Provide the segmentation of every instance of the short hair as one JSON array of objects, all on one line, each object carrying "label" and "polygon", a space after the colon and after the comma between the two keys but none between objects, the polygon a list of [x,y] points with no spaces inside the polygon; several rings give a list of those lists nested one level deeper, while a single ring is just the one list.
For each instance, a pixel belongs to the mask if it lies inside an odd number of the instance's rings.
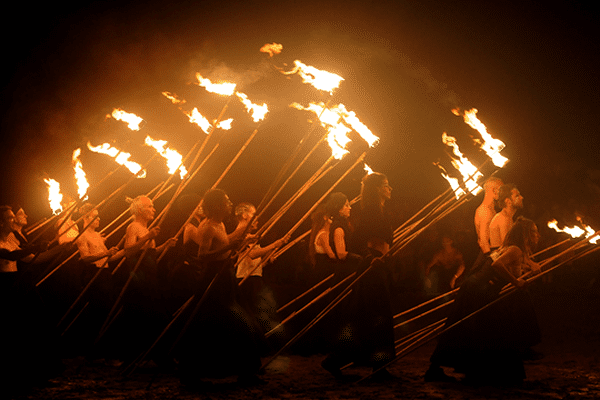
[{"label": "short hair", "polygon": [[256,210],[256,208],[252,203],[246,202],[242,202],[237,205],[234,212],[237,219],[239,220],[241,219],[243,214],[247,212],[249,212],[253,209]]},{"label": "short hair", "polygon": [[146,198],[150,199],[145,195],[140,195],[133,199],[128,198],[127,201],[130,202],[129,212],[134,216],[138,215],[141,211],[142,206],[140,201],[144,198]]},{"label": "short hair", "polygon": [[506,205],[505,201],[511,197],[513,189],[516,189],[516,186],[513,184],[504,184],[499,188],[498,193],[498,203],[501,209],[505,208],[507,206]]},{"label": "short hair", "polygon": [[226,201],[227,196],[225,192],[221,189],[209,189],[205,194],[202,201],[202,207],[204,212],[206,216],[210,218],[215,214],[219,212],[223,205]]},{"label": "short hair", "polygon": [[497,177],[490,177],[484,182],[483,187],[486,192],[490,187],[491,186],[495,184],[502,185],[503,185],[503,180]]}]

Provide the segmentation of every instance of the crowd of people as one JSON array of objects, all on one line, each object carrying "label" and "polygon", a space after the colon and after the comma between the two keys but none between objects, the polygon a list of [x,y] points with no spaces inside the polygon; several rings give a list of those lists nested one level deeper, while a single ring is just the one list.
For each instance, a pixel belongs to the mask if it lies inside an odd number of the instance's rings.
[{"label": "crowd of people", "polygon": [[[30,238],[26,231],[27,216],[21,206],[0,206],[0,294],[3,300],[2,319],[10,329],[2,329],[2,343],[11,345],[2,361],[10,372],[2,377],[7,385],[15,382],[15,377],[30,376],[30,384],[60,372],[63,353],[80,355],[130,369],[149,359],[176,372],[187,388],[201,388],[203,379],[235,376],[241,385],[262,385],[261,360],[303,327],[291,324],[284,330],[277,312],[277,303],[262,277],[263,267],[290,238],[286,235],[265,245],[257,232],[256,206],[242,202],[235,207],[223,189],[208,190],[191,212],[179,238],[173,237],[156,244],[161,228],[153,223],[156,211],[150,198],[142,195],[130,200],[131,220],[119,245],[108,248],[100,229],[99,209],[89,202],[78,207],[69,203],[53,227],[57,235],[50,243]],[[524,286],[523,273],[540,271],[530,257],[540,235],[533,221],[515,215],[524,201],[515,185],[505,185],[495,177],[484,184],[485,193],[474,219],[481,254],[469,269],[449,235],[443,236],[441,250],[431,255],[422,272],[426,290],[442,293],[458,289],[446,326],[450,327],[440,338],[425,379],[429,381],[451,380],[441,367],[451,367],[471,380],[519,382],[525,378],[522,360],[531,355],[531,348],[541,339],[534,312],[524,290],[465,320],[471,313],[500,297],[500,290],[509,283],[520,289]],[[343,367],[351,363],[373,368],[372,379],[383,381],[394,378],[385,367],[396,358],[393,313],[393,261],[388,257],[394,234],[386,206],[393,192],[385,174],[371,173],[362,180],[360,201],[354,204],[341,192],[332,193],[312,214],[312,226],[306,249],[311,287],[333,288],[308,312],[294,323],[309,324],[320,308],[337,301],[319,330],[324,351],[323,370],[337,379],[344,378]],[[233,216],[237,224],[228,232],[225,221]],[[51,281],[38,287],[41,278]]]}]

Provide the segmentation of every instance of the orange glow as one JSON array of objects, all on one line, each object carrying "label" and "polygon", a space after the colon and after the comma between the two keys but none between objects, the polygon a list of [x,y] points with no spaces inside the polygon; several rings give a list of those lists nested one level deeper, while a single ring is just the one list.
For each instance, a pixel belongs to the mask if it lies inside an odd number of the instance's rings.
[{"label": "orange glow", "polygon": [[124,152],[122,152],[107,143],[97,146],[93,146],[88,142],[87,146],[90,151],[98,153],[107,155],[115,159],[115,162],[126,167],[129,171],[136,175],[137,178],[146,178],[146,172],[139,164],[129,160],[131,154]]},{"label": "orange glow", "polygon": [[273,57],[274,54],[280,54],[282,50],[282,44],[272,43],[271,44],[267,44],[263,45],[260,49],[260,52],[268,53],[269,57]]},{"label": "orange glow", "polygon": [[58,182],[53,179],[44,179],[48,186],[48,191],[49,193],[48,198],[50,206],[52,210],[53,214],[58,214],[62,212],[62,208],[61,204],[63,196],[60,192],[60,186]]},{"label": "orange glow", "polygon": [[350,141],[347,135],[351,130],[342,123],[342,117],[336,112],[326,108],[323,103],[317,104],[311,102],[307,108],[297,103],[292,103],[291,107],[301,110],[306,110],[311,111],[317,115],[322,125],[326,130],[328,132],[327,141],[332,151],[332,156],[336,159],[340,159],[349,152],[345,148]]},{"label": "orange glow", "polygon": [[465,185],[468,191],[474,195],[478,194],[484,189],[477,184],[477,180],[483,176],[483,175],[460,151],[455,138],[448,135],[444,131],[442,138],[443,143],[453,148],[453,152],[454,156],[451,160],[453,166],[461,173]]},{"label": "orange glow", "polygon": [[185,113],[188,117],[190,122],[195,124],[199,126],[204,132],[208,134],[211,128],[211,125],[209,121],[199,112],[197,108],[195,108],[189,113]]},{"label": "orange glow", "polygon": [[558,227],[558,221],[555,219],[550,221],[547,224],[548,227],[553,229],[557,232],[563,232],[569,234],[571,237],[576,238],[580,237],[587,232],[578,226],[561,228]]},{"label": "orange glow", "polygon": [[154,140],[148,135],[145,140],[145,144],[149,146],[154,148],[162,157],[166,159],[166,163],[169,170],[169,174],[172,174],[179,170],[181,179],[182,179],[187,175],[187,171],[185,167],[182,163],[183,157],[176,151],[170,148],[164,148],[168,141],[160,140]]},{"label": "orange glow", "polygon": [[200,73],[197,73],[196,76],[199,82],[200,86],[205,88],[209,92],[221,95],[231,96],[234,93],[236,85],[235,83],[226,82],[218,83],[213,83],[208,79],[202,77]]},{"label": "orange glow", "polygon": [[78,159],[81,153],[81,149],[79,148],[74,150],[72,158],[75,177],[78,190],[78,194],[80,199],[85,196],[84,200],[88,198],[86,194],[89,187],[89,183],[87,182],[86,175],[83,169],[82,162]]},{"label": "orange glow", "polygon": [[162,92],[162,94],[174,104],[176,105],[179,104],[183,104],[187,102],[185,100],[181,100],[174,94],[172,94],[168,92]]},{"label": "orange glow", "polygon": [[338,75],[325,71],[323,71],[311,66],[307,66],[298,60],[294,60],[295,68],[288,72],[282,72],[287,75],[298,73],[302,78],[304,83],[308,83],[312,85],[317,89],[322,91],[326,91],[332,94],[334,89],[338,88],[340,84],[344,79]]},{"label": "orange glow", "polygon": [[241,101],[245,106],[247,110],[252,116],[254,122],[260,121],[264,119],[267,112],[268,112],[268,108],[266,104],[259,105],[252,103],[244,93],[236,92],[236,94]]},{"label": "orange glow", "polygon": [[232,126],[233,118],[228,118],[230,119],[220,121],[217,125],[217,128],[224,130],[230,130]]},{"label": "orange glow", "polygon": [[466,195],[466,193],[460,186],[458,179],[455,178],[448,175],[447,172],[443,166],[442,166],[438,163],[433,163],[436,165],[441,169],[441,175],[447,180],[451,187],[454,192],[455,196],[457,200],[461,198],[462,196]]},{"label": "orange glow", "polygon": [[128,124],[129,129],[136,131],[140,129],[140,125],[143,120],[142,118],[134,114],[126,112],[120,109],[114,109],[112,113],[112,117],[117,120],[125,122]]},{"label": "orange glow", "polygon": [[379,138],[376,136],[361,122],[353,111],[348,111],[343,104],[339,104],[339,105],[332,107],[344,120],[353,129],[368,143],[369,147],[372,147],[378,143]]},{"label": "orange glow", "polygon": [[[463,118],[465,122],[474,129],[478,131],[482,137],[483,142],[477,141],[480,145],[481,149],[485,151],[487,155],[491,158],[493,163],[498,167],[502,167],[507,163],[508,159],[499,153],[504,149],[505,145],[502,141],[494,138],[488,133],[485,125],[476,116],[478,110],[474,108],[464,112]],[[460,111],[457,109],[451,110],[455,115],[460,116]]]}]

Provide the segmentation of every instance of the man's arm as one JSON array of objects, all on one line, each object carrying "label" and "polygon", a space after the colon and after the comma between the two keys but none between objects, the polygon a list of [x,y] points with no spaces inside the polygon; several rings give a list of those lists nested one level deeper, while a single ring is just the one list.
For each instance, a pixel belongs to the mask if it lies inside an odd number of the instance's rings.
[{"label": "man's arm", "polygon": [[135,254],[138,251],[142,249],[146,242],[153,239],[157,236],[161,229],[157,226],[149,230],[148,233],[140,237],[140,230],[137,224],[131,223],[127,228],[125,236],[124,247],[127,255]]}]

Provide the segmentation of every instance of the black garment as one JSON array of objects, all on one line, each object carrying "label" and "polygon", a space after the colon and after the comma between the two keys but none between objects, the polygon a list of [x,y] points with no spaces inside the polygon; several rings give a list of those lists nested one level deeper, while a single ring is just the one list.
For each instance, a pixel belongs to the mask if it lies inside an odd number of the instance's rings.
[{"label": "black garment", "polygon": [[353,212],[352,219],[353,219],[355,228],[351,240],[346,242],[350,245],[349,250],[366,258],[370,253],[367,244],[372,238],[377,238],[391,245],[393,242],[393,231],[387,211],[375,206],[368,206],[364,208],[356,207]]},{"label": "black garment", "polygon": [[[333,350],[328,356],[324,363],[335,368],[339,368],[350,362],[371,367],[376,369],[384,365],[395,357],[395,349],[393,327],[393,317],[391,305],[390,290],[388,283],[389,272],[385,265],[374,265],[356,283],[346,301],[340,304],[332,313],[332,317],[338,322],[332,338],[331,349]],[[374,255],[372,254],[364,259],[360,264],[357,272],[357,276],[365,272],[370,265]]]},{"label": "black garment", "polygon": [[[197,291],[194,303],[190,305],[184,319],[188,325],[176,347],[175,356],[178,360],[181,380],[187,382],[206,377],[247,376],[257,374],[260,367],[259,340],[256,322],[237,301],[237,285],[232,260],[226,260],[202,263],[200,267],[204,273]],[[198,302],[204,295],[204,299],[198,308]]]},{"label": "black garment", "polygon": [[[525,373],[521,356],[522,350],[539,342],[540,337],[536,319],[526,292],[520,290],[502,299],[471,317],[465,319],[442,335],[430,360],[433,367],[442,366],[452,367],[458,372],[464,373],[468,377],[480,381],[507,383],[523,381]],[[458,292],[446,326],[450,326],[475,311],[498,298],[501,290],[508,282],[498,276],[491,266],[493,260],[488,257],[484,265],[465,280]]]}]

